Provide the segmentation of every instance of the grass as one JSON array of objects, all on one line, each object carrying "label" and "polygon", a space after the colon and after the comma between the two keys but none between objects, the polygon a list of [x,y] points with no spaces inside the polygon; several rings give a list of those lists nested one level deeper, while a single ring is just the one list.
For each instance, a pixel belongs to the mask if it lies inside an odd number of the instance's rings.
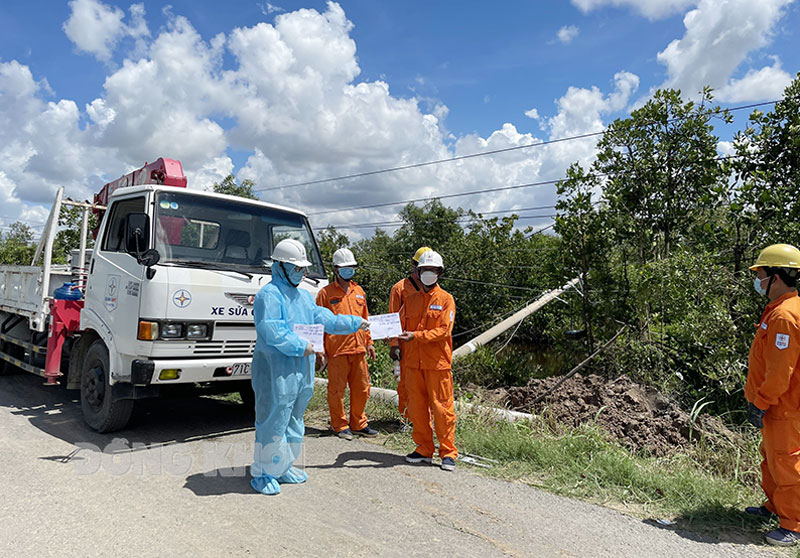
[{"label": "grass", "polygon": [[[524,483],[561,495],[610,507],[643,519],[668,519],[677,523],[677,527],[715,536],[724,541],[761,544],[763,531],[775,529],[776,524],[747,516],[741,511],[745,506],[761,504],[763,497],[759,486],[757,439],[753,435],[737,440],[702,438],[691,453],[678,453],[665,457],[655,457],[633,453],[608,437],[597,425],[586,425],[573,429],[554,424],[545,417],[514,423],[499,421],[487,414],[463,410],[458,414],[456,442],[461,454],[471,454],[492,460],[492,468],[463,467],[488,476]],[[383,434],[373,441],[402,452],[414,450],[410,435],[396,432],[397,413],[395,408],[379,401],[369,400],[367,411],[371,424]],[[328,416],[324,390],[317,389],[309,407],[306,423],[322,428],[327,427]]]}]

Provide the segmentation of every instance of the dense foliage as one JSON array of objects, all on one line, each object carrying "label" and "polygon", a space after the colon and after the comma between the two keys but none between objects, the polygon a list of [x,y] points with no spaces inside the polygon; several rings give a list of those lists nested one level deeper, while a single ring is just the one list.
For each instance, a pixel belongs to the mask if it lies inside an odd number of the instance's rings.
[{"label": "dense foliage", "polygon": [[755,295],[747,267],[763,246],[774,243],[800,244],[798,189],[800,182],[800,75],[770,112],[754,111],[748,127],[735,136],[733,157],[719,156],[713,122],[730,120],[727,112],[711,107],[711,90],[704,90],[699,103],[683,101],[678,91],[661,91],[628,118],[613,122],[598,145],[598,158],[587,170],[575,164],[559,187],[556,230],[563,242],[566,276],[576,273],[584,278],[583,324],[596,340],[609,337],[622,325],[628,326],[624,339],[595,365],[605,372],[624,372],[681,397],[689,404],[701,398],[712,401],[718,412],[741,410],[748,348],[753,335],[753,326],[767,300]]}]

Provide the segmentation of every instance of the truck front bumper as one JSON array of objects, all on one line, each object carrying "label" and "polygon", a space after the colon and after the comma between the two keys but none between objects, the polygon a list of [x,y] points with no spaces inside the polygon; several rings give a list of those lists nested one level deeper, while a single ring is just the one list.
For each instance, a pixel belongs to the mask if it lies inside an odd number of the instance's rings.
[{"label": "truck front bumper", "polygon": [[241,380],[249,380],[251,376],[250,371],[251,357],[242,357],[238,358],[196,359],[135,359],[131,365],[131,382],[135,385],[160,385]]}]

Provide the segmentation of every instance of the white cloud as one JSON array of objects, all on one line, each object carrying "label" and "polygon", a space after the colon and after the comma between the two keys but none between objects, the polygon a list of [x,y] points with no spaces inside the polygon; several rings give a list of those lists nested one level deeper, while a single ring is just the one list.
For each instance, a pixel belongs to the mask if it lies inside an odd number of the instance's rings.
[{"label": "white cloud", "polygon": [[530,118],[535,120],[539,120],[540,116],[538,111],[536,108],[532,108],[524,113],[525,115],[526,116]]},{"label": "white cloud", "polygon": [[579,28],[573,25],[568,26],[564,26],[559,29],[557,33],[557,37],[560,42],[564,44],[569,44],[579,33]]},{"label": "white cloud", "polygon": [[662,86],[681,89],[684,94],[691,96],[707,84],[716,89],[730,88],[726,93],[730,99],[751,100],[744,95],[754,92],[762,99],[764,93],[755,89],[758,81],[763,83],[763,77],[774,76],[780,71],[778,66],[745,76],[738,85],[729,82],[730,77],[751,52],[764,47],[770,42],[774,26],[782,16],[783,8],[794,0],[700,0],[698,7],[686,14],[683,21],[686,29],[684,36],[671,42],[656,58],[667,67],[668,79]]},{"label": "white cloud", "polygon": [[139,41],[150,35],[144,18],[145,12],[143,4],[134,4],[130,6],[131,22],[128,26],[123,21],[124,13],[119,7],[111,7],[97,0],[71,0],[69,4],[71,11],[69,19],[63,24],[63,29],[68,38],[75,44],[78,50],[94,55],[98,60],[108,62],[111,58],[114,49],[121,38],[129,36]]},{"label": "white cloud", "polygon": [[270,15],[276,13],[284,12],[285,10],[281,7],[272,4],[266,1],[263,5],[260,5],[261,10],[264,15]]},{"label": "white cloud", "polygon": [[[567,92],[557,103],[559,113],[548,121],[551,138],[562,138],[603,131],[605,126],[602,116],[622,110],[628,103],[632,94],[638,89],[639,77],[629,72],[619,72],[614,76],[615,90],[606,96],[596,87],[589,89],[570,87]],[[551,146],[550,153],[553,158],[553,163],[561,172],[575,160],[587,161],[594,157],[594,149],[599,137],[591,137],[580,140],[557,143]]]},{"label": "white cloud", "polygon": [[749,70],[742,78],[730,80],[728,84],[716,91],[716,97],[721,101],[732,103],[747,101],[763,101],[780,99],[783,95],[784,90],[792,81],[793,77],[781,68],[777,60],[774,65],[764,67],[759,70]]},{"label": "white cloud", "polygon": [[111,58],[112,50],[124,31],[122,20],[125,12],[118,8],[111,8],[95,0],[72,0],[69,4],[71,11],[70,17],[63,26],[64,32],[80,51],[93,54],[100,60],[106,61]]},{"label": "white cloud", "polygon": [[735,148],[733,142],[727,141],[719,141],[717,144],[717,152],[722,156],[727,156],[731,155],[735,153]]},{"label": "white cloud", "polygon": [[697,4],[698,0],[572,0],[572,3],[585,13],[608,6],[621,7],[627,7],[636,11],[651,20],[661,19],[681,12],[688,8]]},{"label": "white cloud", "polygon": [[76,163],[67,160],[84,141],[76,137],[78,130],[78,112],[74,102],[65,100],[57,103],[44,103],[35,96],[44,88],[34,80],[29,68],[14,61],[0,64],[0,169],[4,176],[4,188],[9,190],[16,200],[46,201],[57,186],[50,180],[57,178],[66,182],[72,178]]}]

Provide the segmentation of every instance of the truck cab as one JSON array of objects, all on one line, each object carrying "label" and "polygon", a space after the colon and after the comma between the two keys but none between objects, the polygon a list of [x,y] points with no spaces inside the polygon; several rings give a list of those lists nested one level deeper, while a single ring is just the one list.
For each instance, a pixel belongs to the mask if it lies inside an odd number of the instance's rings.
[{"label": "truck cab", "polygon": [[[160,386],[217,382],[239,382],[229,390],[248,393],[252,355],[256,340],[252,311],[255,295],[270,279],[272,247],[285,237],[302,241],[313,264],[301,286],[314,294],[327,283],[325,272],[308,220],[302,212],[254,200],[157,184],[148,184],[116,189],[111,195],[99,230],[88,271],[84,307],[80,315],[81,341],[76,348],[74,361],[84,361],[80,375],[83,412],[92,427],[106,431],[109,423],[127,422],[133,399],[158,395]],[[79,371],[70,369],[70,384],[75,387]]]}]

